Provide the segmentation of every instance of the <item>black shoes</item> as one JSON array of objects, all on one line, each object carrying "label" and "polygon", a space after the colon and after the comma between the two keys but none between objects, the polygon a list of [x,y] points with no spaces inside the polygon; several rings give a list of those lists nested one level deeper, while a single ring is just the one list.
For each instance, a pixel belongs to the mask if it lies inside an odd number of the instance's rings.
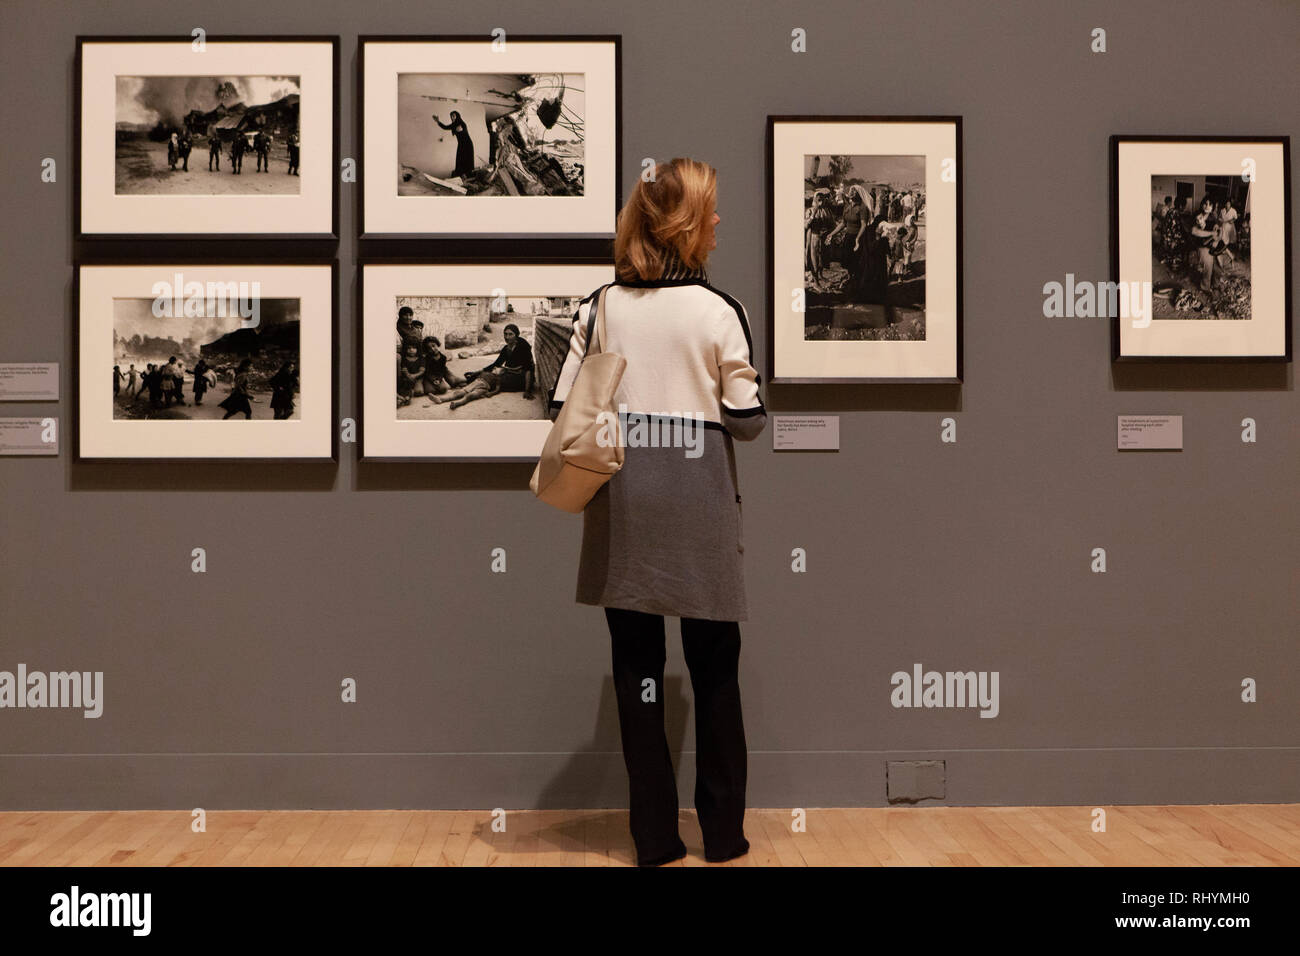
[{"label": "black shoes", "polygon": [[[638,860],[638,867],[653,867],[668,864],[684,858],[687,854],[687,847],[679,842],[679,848],[665,855],[644,861]],[[743,838],[740,846],[730,852],[723,855],[715,855],[705,854],[705,860],[710,863],[722,863],[746,855],[750,849],[749,841]]]}]

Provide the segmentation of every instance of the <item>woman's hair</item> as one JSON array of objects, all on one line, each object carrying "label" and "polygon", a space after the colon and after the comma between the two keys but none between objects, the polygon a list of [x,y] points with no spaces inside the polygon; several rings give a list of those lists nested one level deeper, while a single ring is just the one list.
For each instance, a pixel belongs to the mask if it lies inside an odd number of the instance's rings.
[{"label": "woman's hair", "polygon": [[614,253],[617,275],[622,279],[656,279],[662,276],[668,259],[674,254],[688,270],[703,267],[709,253],[705,227],[716,210],[716,171],[706,163],[679,157],[656,166],[651,182],[641,178],[618,216]]},{"label": "woman's hair", "polygon": [[508,331],[513,331],[518,338],[520,333],[517,325],[513,323],[509,323],[504,327],[503,332]]}]

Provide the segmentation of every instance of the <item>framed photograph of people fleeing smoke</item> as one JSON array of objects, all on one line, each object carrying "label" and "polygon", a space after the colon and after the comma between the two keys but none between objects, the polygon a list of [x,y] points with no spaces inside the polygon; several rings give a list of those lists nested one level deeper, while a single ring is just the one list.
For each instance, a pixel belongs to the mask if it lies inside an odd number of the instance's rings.
[{"label": "framed photograph of people fleeing smoke", "polygon": [[130,37],[79,37],[77,42],[76,123],[77,194],[74,202],[76,238],[331,239],[338,233],[338,37],[219,37],[202,38]]},{"label": "framed photograph of people fleeing smoke", "polygon": [[767,129],[768,169],[768,378],[775,383],[961,382],[962,373],[962,232],[961,117],[768,116]]},{"label": "framed photograph of people fleeing smoke", "polygon": [[[1290,361],[1292,357],[1291,304],[1290,137],[1150,136],[1111,136],[1111,269],[1118,305],[1111,309],[1113,361]],[[1125,299],[1142,307],[1122,309]]]},{"label": "framed photograph of people fleeing smoke", "polygon": [[616,36],[543,37],[486,35],[469,37],[361,37],[359,52],[359,117],[362,152],[359,220],[363,238],[482,238],[519,237],[609,240],[613,236],[619,196],[620,120],[620,38]]},{"label": "framed photograph of people fleeing smoke", "polygon": [[76,267],[75,313],[76,451],[78,459],[336,461],[337,413],[337,263],[177,263],[163,264],[81,264]]},{"label": "framed photograph of people fleeing smoke", "polygon": [[531,264],[416,265],[366,261],[359,276],[362,417],[361,442],[363,460],[536,460],[551,428],[548,402],[569,351],[577,310],[584,299],[615,278],[611,265]]}]

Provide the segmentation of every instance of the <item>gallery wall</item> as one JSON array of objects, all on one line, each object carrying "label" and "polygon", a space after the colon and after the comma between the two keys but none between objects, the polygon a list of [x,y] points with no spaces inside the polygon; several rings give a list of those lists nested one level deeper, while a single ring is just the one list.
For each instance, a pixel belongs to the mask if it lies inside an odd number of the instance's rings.
[{"label": "gallery wall", "polygon": [[[71,415],[74,53],[77,34],[340,34],[342,155],[356,156],[355,61],[358,34],[621,33],[624,183],[633,182],[645,157],[697,156],[719,169],[721,223],[710,278],[746,304],[757,332],[765,326],[764,122],[767,114],[961,114],[965,174],[964,381],[960,386],[766,386],[768,412],[839,415],[839,452],[774,453],[770,433],[738,448],[751,619],[743,625],[742,685],[753,807],[884,805],[887,761],[944,760],[944,803],[970,805],[1292,802],[1300,798],[1300,507],[1300,420],[1292,364],[1111,365],[1108,320],[1043,317],[1043,283],[1108,278],[1108,136],[1112,134],[1296,135],[1296,5],[1288,0],[1222,3],[743,2],[401,4],[8,0],[0,10],[3,110],[0,362],[59,361],[64,378],[59,404],[0,405],[3,416]],[[0,809],[614,807],[627,801],[603,614],[573,601],[581,523],[534,500],[526,464],[360,464],[346,443],[335,466],[73,462],[69,446],[56,458],[0,458],[0,669],[104,671],[104,715],[94,720],[70,710],[0,710]],[[989,720],[970,708],[893,708],[890,674],[928,669],[999,672],[999,713]],[[355,416],[355,185],[342,186],[340,411]],[[670,621],[668,707],[684,806],[690,806],[694,755],[689,689],[674,621]],[[1182,452],[1118,453],[1117,414],[1183,415]],[[792,28],[807,30],[807,53],[791,52]],[[357,703],[340,702],[342,679],[356,679]],[[193,548],[207,549],[207,573],[191,572]],[[957,442],[940,441],[941,419],[956,420]],[[57,183],[41,182],[43,158],[57,161]],[[507,572],[492,572],[491,549],[506,549]],[[1244,417],[1257,421],[1258,441],[1240,440]],[[1091,51],[1095,27],[1106,29],[1106,53]],[[1106,572],[1092,571],[1094,548],[1106,549]],[[795,548],[806,552],[806,572],[791,570]],[[1257,700],[1241,700],[1245,679],[1257,682]]]}]

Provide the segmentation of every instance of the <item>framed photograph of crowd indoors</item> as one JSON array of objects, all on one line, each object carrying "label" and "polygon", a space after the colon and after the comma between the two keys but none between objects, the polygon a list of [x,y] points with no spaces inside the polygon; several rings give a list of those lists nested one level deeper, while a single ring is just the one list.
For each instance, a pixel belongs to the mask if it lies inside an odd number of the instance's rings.
[{"label": "framed photograph of crowd indoors", "polygon": [[360,224],[363,238],[481,238],[522,237],[608,240],[613,235],[619,198],[620,104],[620,38],[616,36],[539,37],[540,36],[361,37],[359,51],[359,139],[362,143]]},{"label": "framed photograph of crowd indoors", "polygon": [[337,264],[204,262],[161,264],[78,264],[76,271],[76,398],[76,456],[81,459],[336,461],[337,413]]},{"label": "framed photograph of crowd indoors", "polygon": [[1112,318],[1112,360],[1201,360],[1290,361],[1292,357],[1291,304],[1290,137],[1151,136],[1111,136],[1111,258],[1116,304],[1108,310]]},{"label": "framed photograph of crowd indoors", "polygon": [[768,116],[767,131],[768,165],[768,379],[776,383],[960,382],[961,378],[962,252],[961,117]]},{"label": "framed photograph of crowd indoors", "polygon": [[536,460],[549,433],[548,401],[569,350],[577,310],[582,300],[615,277],[611,265],[417,265],[365,262],[359,276],[362,358],[362,460]]},{"label": "framed photograph of crowd indoors", "polygon": [[219,37],[199,39],[154,37],[79,37],[77,42],[76,123],[77,194],[74,204],[76,238],[336,238],[338,230],[338,37]]}]

